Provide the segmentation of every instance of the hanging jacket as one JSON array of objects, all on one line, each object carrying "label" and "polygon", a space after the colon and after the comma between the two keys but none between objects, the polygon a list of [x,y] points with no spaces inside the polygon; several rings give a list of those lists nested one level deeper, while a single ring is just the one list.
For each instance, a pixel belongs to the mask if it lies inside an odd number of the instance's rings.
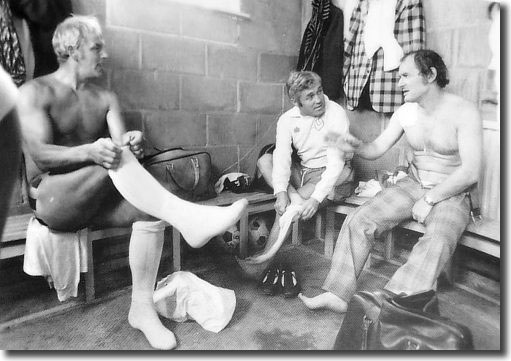
[{"label": "hanging jacket", "polygon": [[327,28],[322,43],[321,52],[317,68],[314,70],[319,74],[322,79],[322,84],[324,92],[330,99],[335,100],[340,98],[342,91],[342,79],[344,52],[344,18],[342,10],[335,6],[331,6],[330,15]]},{"label": "hanging jacket", "polygon": [[53,50],[52,41],[53,34],[58,24],[71,15],[72,7],[70,0],[10,0],[11,9],[16,16],[26,20],[30,31],[30,35],[33,48],[35,65],[34,70],[34,77],[45,75],[54,71],[58,68],[57,58]]},{"label": "hanging jacket", "polygon": [[304,32],[300,49],[298,62],[297,66],[297,70],[310,70],[314,71],[319,60],[322,41],[330,14],[331,5],[330,0],[312,0],[312,13],[311,18]]},{"label": "hanging jacket", "polygon": [[[359,106],[359,101],[365,86],[369,83],[368,87],[371,106],[376,112],[390,113],[395,111],[404,101],[401,89],[397,85],[399,80],[398,69],[390,71],[384,71],[384,56],[383,49],[379,48],[373,56],[369,58],[365,53],[364,42],[364,35],[365,21],[368,11],[369,0],[360,0],[351,17],[349,32],[345,37],[346,47],[343,73],[344,77],[344,89],[348,109],[352,110]],[[404,54],[416,50],[423,49],[425,45],[425,19],[421,0],[398,0],[396,5],[394,35]]]},{"label": "hanging jacket", "polygon": [[316,72],[322,79],[323,90],[328,97],[335,100],[341,96],[342,86],[342,69],[344,48],[343,35],[344,20],[342,10],[331,4],[329,0],[313,0],[312,5],[313,9],[313,13],[304,33],[299,55],[297,70],[310,70]]},{"label": "hanging jacket", "polygon": [[26,71],[23,56],[16,31],[13,22],[11,9],[7,0],[0,0],[0,64],[10,75],[17,86],[23,84],[26,78]]}]

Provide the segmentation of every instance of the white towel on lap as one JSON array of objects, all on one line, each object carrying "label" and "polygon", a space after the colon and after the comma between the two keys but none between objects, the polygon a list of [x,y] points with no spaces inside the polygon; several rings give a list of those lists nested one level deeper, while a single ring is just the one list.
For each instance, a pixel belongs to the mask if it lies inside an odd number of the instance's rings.
[{"label": "white towel on lap", "polygon": [[43,225],[33,216],[29,222],[27,230],[23,269],[25,273],[34,276],[42,276],[47,278],[49,283],[55,288],[59,301],[63,302],[71,297],[77,297],[78,285],[80,278],[80,272],[87,272],[87,258],[86,235],[84,231],[72,232],[57,232],[50,230],[47,226]]}]

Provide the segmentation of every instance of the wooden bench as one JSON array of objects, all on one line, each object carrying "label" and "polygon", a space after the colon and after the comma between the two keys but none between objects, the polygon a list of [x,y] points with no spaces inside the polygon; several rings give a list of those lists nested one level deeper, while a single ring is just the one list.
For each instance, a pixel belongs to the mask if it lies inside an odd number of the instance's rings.
[{"label": "wooden bench", "polygon": [[[223,192],[215,198],[197,203],[205,205],[224,206],[229,205],[242,198],[246,198],[249,203],[247,209],[240,219],[240,255],[246,258],[248,250],[248,216],[273,209],[275,195],[260,192],[256,192],[236,194],[231,192]],[[32,212],[27,214],[8,216],[1,241],[0,259],[7,259],[24,255],[26,231]],[[131,234],[131,227],[118,228],[98,229],[87,228],[85,231],[87,239],[87,251],[88,257],[87,261],[88,269],[85,275],[85,301],[90,302],[95,299],[94,267],[93,252],[93,241]],[[173,228],[172,234],[173,250],[173,270],[177,271],[181,269],[181,235],[177,229]]]},{"label": "wooden bench", "polygon": [[[500,220],[484,219],[479,221],[475,225],[472,221],[467,227],[458,244],[492,256],[500,259]],[[324,253],[327,258],[332,258],[334,247],[334,239],[338,236],[335,227],[335,214],[342,214],[347,215],[354,211],[357,207],[365,203],[369,198],[353,196],[346,199],[344,203],[327,207],[326,216],[326,224]],[[384,248],[383,255],[385,260],[389,261],[393,258],[396,235],[397,228],[409,230],[423,234],[425,230],[424,225],[412,220],[399,224],[394,230],[390,231],[384,239]],[[446,268],[447,274],[452,282],[452,266],[450,263]]]}]

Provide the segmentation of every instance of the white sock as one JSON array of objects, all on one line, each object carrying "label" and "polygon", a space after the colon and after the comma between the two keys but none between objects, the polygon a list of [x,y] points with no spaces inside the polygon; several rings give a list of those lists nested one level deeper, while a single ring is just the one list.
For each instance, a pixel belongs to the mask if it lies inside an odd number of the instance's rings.
[{"label": "white sock", "polygon": [[131,305],[128,317],[129,324],[133,327],[142,331],[153,348],[167,350],[175,348],[177,344],[174,334],[162,324],[157,314],[153,300],[153,295],[163,244],[165,223],[161,221],[156,222],[135,222],[133,225],[129,248],[129,262],[132,275],[132,298]]},{"label": "white sock", "polygon": [[216,235],[221,234],[238,221],[245,210],[248,203],[246,199],[239,200],[228,207],[220,207],[199,205],[183,200],[166,190],[138,161],[128,148],[124,147],[119,168],[107,171],[115,186],[125,199],[138,209],[152,216],[165,221],[179,230],[185,239],[191,246],[196,248],[201,247]]},{"label": "white sock", "polygon": [[282,245],[285,239],[289,229],[294,219],[296,219],[301,213],[302,209],[302,205],[298,204],[291,203],[287,208],[279,220],[279,231],[276,242],[272,244],[270,248],[266,250],[261,254],[257,256],[247,258],[247,261],[254,263],[260,263],[265,262],[269,260],[274,257]]}]

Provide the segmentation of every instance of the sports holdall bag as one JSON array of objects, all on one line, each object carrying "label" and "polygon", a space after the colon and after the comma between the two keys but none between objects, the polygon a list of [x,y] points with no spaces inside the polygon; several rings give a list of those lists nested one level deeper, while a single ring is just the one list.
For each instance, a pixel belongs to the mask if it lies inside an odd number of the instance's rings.
[{"label": "sports holdall bag", "polygon": [[168,190],[180,198],[191,201],[199,201],[214,198],[216,195],[211,178],[211,158],[208,152],[185,150],[182,148],[173,148],[161,151],[156,154],[144,158],[143,163],[145,168]]},{"label": "sports holdall bag", "polygon": [[394,296],[385,291],[371,292],[361,291],[356,293],[350,302],[348,310],[334,345],[334,350],[469,350],[473,349],[471,334],[469,329],[464,326],[439,315],[438,308],[438,300],[434,291],[429,291],[407,296]]}]

